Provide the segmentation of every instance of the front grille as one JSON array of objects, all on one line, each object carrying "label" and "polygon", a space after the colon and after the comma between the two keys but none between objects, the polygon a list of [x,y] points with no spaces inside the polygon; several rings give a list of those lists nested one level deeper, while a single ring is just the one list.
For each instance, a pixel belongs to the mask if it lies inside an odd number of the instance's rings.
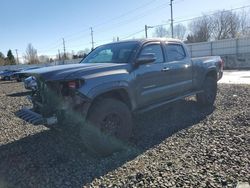
[{"label": "front grille", "polygon": [[37,80],[37,89],[34,93],[32,97],[33,104],[34,108],[35,111],[41,114],[45,117],[48,117],[52,115],[56,114],[57,108],[60,106],[61,102],[61,98],[59,92],[59,84],[55,83],[47,83],[38,79]]}]

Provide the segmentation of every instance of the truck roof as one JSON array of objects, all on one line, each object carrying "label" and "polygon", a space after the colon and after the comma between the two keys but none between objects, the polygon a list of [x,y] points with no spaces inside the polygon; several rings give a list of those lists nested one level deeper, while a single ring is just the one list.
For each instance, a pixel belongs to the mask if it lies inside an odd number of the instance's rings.
[{"label": "truck roof", "polygon": [[182,43],[182,41],[178,39],[168,38],[148,38],[146,39],[137,39],[123,40],[115,42],[109,43],[110,44],[118,43],[131,42],[137,42],[143,44],[141,43],[152,42],[171,42]]}]

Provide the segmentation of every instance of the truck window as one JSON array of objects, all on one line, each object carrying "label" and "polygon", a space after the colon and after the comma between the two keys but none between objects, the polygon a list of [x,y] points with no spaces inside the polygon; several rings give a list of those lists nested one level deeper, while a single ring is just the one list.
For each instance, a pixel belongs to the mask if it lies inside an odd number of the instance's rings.
[{"label": "truck window", "polygon": [[185,51],[184,50],[182,45],[178,44],[166,44],[166,52],[168,60],[169,61],[179,61],[185,59],[186,55]]},{"label": "truck window", "polygon": [[156,63],[162,63],[164,62],[162,49],[160,44],[151,44],[149,45],[148,45],[144,47],[143,48],[140,54],[141,55],[151,53],[155,54],[156,58],[155,64]]},{"label": "truck window", "polygon": [[100,62],[104,61],[109,62],[111,61],[113,56],[113,51],[112,53],[111,49],[107,49],[100,51],[98,57],[97,55],[95,59],[94,57],[92,61],[95,62]]},{"label": "truck window", "polygon": [[136,51],[138,47],[139,49],[139,43],[135,42],[123,42],[119,43],[114,43],[108,44],[98,47],[89,54],[86,58],[81,61],[81,63],[128,63],[130,59],[130,58]]}]

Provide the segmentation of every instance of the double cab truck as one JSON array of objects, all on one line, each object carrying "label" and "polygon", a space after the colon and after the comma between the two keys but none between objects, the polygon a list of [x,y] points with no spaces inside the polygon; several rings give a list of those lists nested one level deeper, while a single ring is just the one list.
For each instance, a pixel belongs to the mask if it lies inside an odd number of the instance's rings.
[{"label": "double cab truck", "polygon": [[133,127],[133,123],[132,118],[134,114],[145,112],[162,106],[177,100],[185,98],[189,96],[195,95],[198,103],[201,105],[209,106],[213,105],[216,98],[217,88],[217,81],[222,77],[223,71],[223,61],[219,56],[215,56],[196,58],[191,58],[185,45],[177,39],[148,39],[121,41],[107,44],[100,46],[95,49],[84,59],[78,64],[73,64],[47,67],[23,72],[26,76],[31,76],[25,80],[25,87],[33,90],[30,98],[33,105],[32,109],[24,108],[17,113],[19,117],[33,124],[44,124],[48,126],[66,124],[66,126],[71,123],[64,123],[76,120],[84,123],[76,129],[82,134],[85,134],[84,138],[87,143],[88,148],[97,153],[103,154],[112,153],[118,147],[115,140],[126,141],[130,138]]}]

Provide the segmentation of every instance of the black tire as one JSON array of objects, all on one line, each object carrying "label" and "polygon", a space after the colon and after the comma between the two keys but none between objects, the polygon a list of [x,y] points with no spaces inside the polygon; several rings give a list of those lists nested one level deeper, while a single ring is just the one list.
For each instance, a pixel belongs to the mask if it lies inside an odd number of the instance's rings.
[{"label": "black tire", "polygon": [[130,111],[127,105],[120,101],[115,99],[107,98],[98,101],[93,104],[90,109],[89,114],[87,118],[86,124],[80,128],[80,135],[84,143],[88,150],[96,155],[101,156],[106,156],[110,155],[115,152],[120,151],[127,148],[127,142],[131,136],[132,132],[132,116]]},{"label": "black tire", "polygon": [[213,106],[214,103],[216,98],[217,92],[217,82],[216,78],[209,76],[205,79],[203,86],[203,92],[196,95],[196,99],[199,104],[203,106]]},{"label": "black tire", "polygon": [[6,81],[10,81],[10,77],[9,76],[5,76],[7,77],[4,77],[5,82]]}]

